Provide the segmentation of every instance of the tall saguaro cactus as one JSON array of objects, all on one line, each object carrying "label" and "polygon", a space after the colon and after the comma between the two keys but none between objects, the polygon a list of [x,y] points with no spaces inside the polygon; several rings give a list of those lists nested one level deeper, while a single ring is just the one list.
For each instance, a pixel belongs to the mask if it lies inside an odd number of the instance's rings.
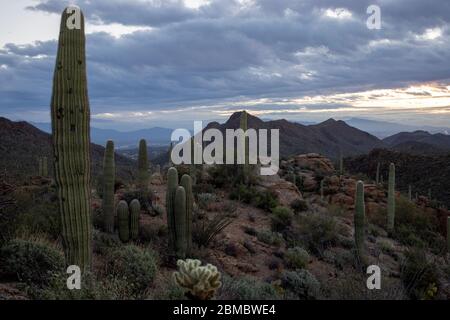
[{"label": "tall saguaro cactus", "polygon": [[167,220],[169,235],[169,248],[173,251],[175,247],[175,237],[176,239],[175,230],[175,220],[174,216],[175,204],[175,195],[178,185],[178,173],[176,168],[172,167],[168,169],[167,178],[167,183],[166,202]]},{"label": "tall saguaro cactus", "polygon": [[139,144],[138,165],[138,185],[139,189],[143,191],[147,191],[148,189],[149,178],[148,167],[148,156],[147,143],[145,139],[141,139]]},{"label": "tall saguaro cactus", "polygon": [[395,165],[391,162],[389,169],[388,191],[388,224],[387,228],[389,232],[393,232],[395,223],[395,205],[396,207],[395,200]]},{"label": "tall saguaro cactus", "polygon": [[132,240],[136,240],[138,238],[139,234],[139,223],[141,206],[139,200],[135,199],[133,200],[132,200],[129,207],[130,211],[130,237]]},{"label": "tall saguaro cactus", "polygon": [[115,210],[114,205],[114,195],[115,173],[114,145],[114,143],[110,139],[107,143],[104,156],[103,169],[103,197],[102,201],[104,226],[106,232],[113,233],[114,231],[114,214]]},{"label": "tall saguaro cactus", "polygon": [[178,186],[176,190],[175,197],[174,217],[175,233],[175,253],[178,258],[185,258],[187,249],[187,232],[186,228],[187,224],[186,205],[186,194],[185,190],[182,186]]},{"label": "tall saguaro cactus", "polygon": [[[62,223],[62,235],[67,263],[71,265],[77,265],[85,270],[91,267],[91,239],[92,231],[91,220],[90,157],[90,112],[87,85],[86,66],[84,17],[80,9],[76,7],[68,7],[62,14],[59,37],[59,43],[53,81],[53,91],[51,101],[51,108],[54,160],[54,169]],[[79,21],[74,26],[69,23],[74,19]]]},{"label": "tall saguaro cactus", "polygon": [[129,209],[128,205],[126,201],[123,200],[118,203],[117,209],[118,225],[119,237],[122,242],[128,242],[130,238],[130,218]]},{"label": "tall saguaro cactus", "polygon": [[362,181],[358,181],[356,188],[355,208],[354,225],[354,232],[355,244],[357,255],[360,261],[364,262],[365,250],[365,242],[364,244],[365,236],[365,213],[364,190],[364,184]]},{"label": "tall saguaro cactus", "polygon": [[194,198],[192,188],[192,178],[188,175],[186,174],[181,177],[180,185],[184,188],[186,195],[186,240],[187,244],[186,251],[189,253],[191,249],[192,245],[192,218]]}]

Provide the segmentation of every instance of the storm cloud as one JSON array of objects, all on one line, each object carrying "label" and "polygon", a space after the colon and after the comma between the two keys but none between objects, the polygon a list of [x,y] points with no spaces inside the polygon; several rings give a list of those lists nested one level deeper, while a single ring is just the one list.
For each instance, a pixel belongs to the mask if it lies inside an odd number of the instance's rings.
[{"label": "storm cloud", "polygon": [[[417,0],[355,0],[351,1],[305,0],[257,0],[209,1],[195,8],[180,0],[161,1],[113,0],[75,1],[82,9],[89,23],[99,25],[116,23],[127,26],[149,27],[117,38],[105,32],[87,34],[87,45],[89,89],[93,114],[102,119],[101,114],[132,114],[136,112],[158,112],[166,110],[187,110],[207,119],[209,110],[213,117],[223,111],[245,105],[245,101],[268,100],[264,103],[249,103],[248,109],[267,111],[270,106],[284,110],[277,101],[302,97],[403,87],[423,83],[434,82],[447,88],[450,77],[450,28],[450,2],[446,0],[423,1]],[[51,82],[55,59],[57,40],[22,45],[8,44],[0,49],[0,103],[3,114],[25,114],[30,111],[46,114],[51,92]],[[65,5],[65,1],[47,0],[26,9],[60,15]],[[368,5],[380,5],[382,24],[382,30],[369,30],[366,25]],[[342,104],[338,101],[331,101],[328,106],[324,101],[314,106],[290,105],[288,109],[298,108],[299,114],[305,110],[333,110]]]}]

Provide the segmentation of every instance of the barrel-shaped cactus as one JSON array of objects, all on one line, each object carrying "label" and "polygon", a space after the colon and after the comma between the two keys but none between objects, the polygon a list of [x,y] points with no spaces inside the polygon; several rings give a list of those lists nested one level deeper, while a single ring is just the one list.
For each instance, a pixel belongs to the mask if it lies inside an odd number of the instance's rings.
[{"label": "barrel-shaped cactus", "polygon": [[175,248],[175,223],[174,218],[175,200],[175,196],[178,185],[178,172],[176,168],[172,167],[168,169],[167,178],[167,183],[166,202],[167,222],[168,226],[169,238],[169,247],[172,252]]},{"label": "barrel-shaped cactus", "polygon": [[187,245],[188,245],[186,225],[187,225],[186,200],[186,194],[185,190],[182,186],[178,186],[176,190],[175,197],[174,218],[175,230],[175,253],[178,258],[186,258]]},{"label": "barrel-shaped cactus", "polygon": [[189,175],[185,174],[186,175],[183,175],[181,179],[180,184],[184,189],[186,194],[186,233],[187,249],[186,249],[188,253],[190,252],[192,245],[192,219],[194,198],[193,194],[192,183],[192,179]]},{"label": "barrel-shaped cactus", "polygon": [[138,238],[139,234],[139,226],[140,216],[141,206],[139,200],[135,199],[133,200],[132,200],[129,207],[130,211],[130,237],[132,240],[136,240]]},{"label": "barrel-shaped cactus", "polygon": [[103,176],[102,180],[103,184],[102,197],[103,217],[104,227],[105,231],[109,233],[114,233],[114,217],[115,213],[114,202],[115,169],[114,146],[114,142],[110,140],[107,143],[104,156],[103,165]]},{"label": "barrel-shaped cactus", "polygon": [[141,139],[139,144],[138,163],[138,185],[139,189],[145,192],[148,191],[149,178],[149,174],[148,170],[149,166],[148,159],[148,154],[147,143],[145,139]]},{"label": "barrel-shaped cactus", "polygon": [[362,181],[358,181],[356,187],[355,205],[354,226],[354,231],[355,245],[357,256],[360,262],[364,262],[365,250],[365,213],[364,190],[364,184]]},{"label": "barrel-shaped cactus", "polygon": [[[53,89],[51,101],[52,135],[53,143],[55,180],[59,202],[62,226],[62,236],[65,250],[66,262],[70,265],[76,265],[84,269],[90,268],[91,262],[91,249],[92,227],[91,219],[90,156],[90,111],[88,97],[86,69],[84,17],[79,7],[68,7],[62,14],[59,37],[59,42],[53,81]],[[81,20],[79,26],[72,28],[68,22],[74,14]]]},{"label": "barrel-shaped cactus", "polygon": [[395,223],[395,205],[396,207],[395,200],[395,165],[391,162],[389,169],[388,193],[388,221],[387,228],[389,232],[393,232]]},{"label": "barrel-shaped cactus", "polygon": [[128,242],[130,239],[130,216],[129,209],[128,205],[126,201],[122,200],[123,201],[120,201],[117,207],[118,229],[119,233],[119,237],[122,242]]}]

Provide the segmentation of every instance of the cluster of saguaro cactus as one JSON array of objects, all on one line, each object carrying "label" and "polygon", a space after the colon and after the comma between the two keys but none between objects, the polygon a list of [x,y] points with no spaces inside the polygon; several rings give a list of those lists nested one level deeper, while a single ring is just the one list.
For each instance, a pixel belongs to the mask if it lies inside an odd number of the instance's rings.
[{"label": "cluster of saguaro cactus", "polygon": [[139,144],[138,165],[138,188],[144,192],[148,190],[149,177],[148,166],[149,168],[148,159],[148,154],[147,143],[145,139],[141,139]]},{"label": "cluster of saguaro cactus", "polygon": [[364,262],[365,252],[365,213],[364,190],[364,184],[362,181],[358,181],[356,187],[355,207],[354,224],[354,233],[356,253],[358,258],[360,262]]},{"label": "cluster of saguaro cactus", "polygon": [[192,183],[191,177],[187,175],[183,175],[180,185],[178,185],[178,171],[173,167],[168,169],[168,174],[167,178],[168,182],[166,197],[167,220],[169,233],[169,247],[172,253],[173,253],[180,258],[185,258],[191,249],[192,239],[192,214],[193,206]]},{"label": "cluster of saguaro cactus", "polygon": [[103,176],[102,180],[103,184],[102,196],[103,218],[105,231],[110,233],[114,233],[114,215],[115,211],[114,204],[114,200],[115,170],[114,147],[114,141],[109,140],[106,145],[103,164]]},{"label": "cluster of saguaro cactus", "polygon": [[128,206],[127,202],[123,200],[118,203],[117,209],[118,225],[119,237],[122,242],[127,242],[131,239],[132,240],[137,240],[139,233],[139,221],[141,205],[137,199],[131,200],[130,206]]},{"label": "cluster of saguaro cactus", "polygon": [[173,275],[175,283],[187,291],[187,295],[190,299],[197,300],[208,300],[213,299],[218,289],[221,287],[221,275],[216,266],[209,264],[205,266],[201,266],[201,261],[188,259],[186,261],[178,260],[177,264],[179,269]]},{"label": "cluster of saguaro cactus", "polygon": [[92,233],[91,220],[90,155],[90,113],[88,97],[86,70],[84,15],[80,12],[80,28],[70,28],[67,22],[72,15],[73,9],[66,8],[62,14],[59,37],[59,42],[53,81],[53,90],[51,102],[52,131],[54,160],[54,169],[62,223],[62,234],[67,264],[76,265],[84,269],[90,268],[91,262],[91,243]]},{"label": "cluster of saguaro cactus", "polygon": [[395,165],[391,162],[389,169],[388,193],[388,217],[387,228],[389,232],[393,232],[395,223],[395,211],[396,207],[395,200]]},{"label": "cluster of saguaro cactus", "polygon": [[48,161],[47,157],[40,157],[38,160],[38,175],[42,177],[47,177],[48,175]]}]

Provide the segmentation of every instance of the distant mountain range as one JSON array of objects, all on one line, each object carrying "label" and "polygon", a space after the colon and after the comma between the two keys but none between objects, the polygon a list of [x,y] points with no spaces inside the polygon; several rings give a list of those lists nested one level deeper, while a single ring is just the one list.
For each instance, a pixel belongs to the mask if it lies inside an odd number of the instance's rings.
[{"label": "distant mountain range", "polygon": [[[165,146],[170,143],[170,139],[173,129],[157,127],[146,129],[127,131],[127,132],[110,129],[103,129],[91,127],[91,138],[92,142],[100,145],[104,145],[108,139],[114,140],[117,148],[124,149],[132,149],[136,147],[140,138],[145,138],[153,145]],[[342,120],[348,125],[371,134],[377,138],[382,139],[403,132],[412,132],[420,130],[429,132],[433,134],[440,133],[444,135],[450,133],[450,128],[426,126],[416,126],[380,121],[357,118],[351,118],[347,120]],[[51,127],[50,123],[31,123],[36,127],[48,133],[51,133]],[[312,126],[321,124],[305,121],[292,122],[304,126]],[[260,119],[265,122],[272,122],[272,120]]]},{"label": "distant mountain range", "polygon": [[426,131],[433,133],[437,133],[450,134],[450,127],[444,127],[422,126],[406,125],[392,122],[372,120],[359,118],[351,118],[349,119],[344,119],[345,122],[350,125],[361,130],[368,132],[376,136],[381,139],[388,137],[401,132]]},{"label": "distant mountain range", "polygon": [[[27,175],[37,175],[38,171],[38,161],[39,157],[47,157],[49,162],[49,173],[53,171],[51,164],[53,152],[51,142],[51,135],[41,130],[26,122],[14,122],[0,116],[0,169],[2,173],[6,171],[9,177],[23,178]],[[116,159],[117,176],[122,179],[127,180],[131,179],[133,170],[136,166],[133,160],[116,153]],[[92,173],[94,177],[101,173],[103,166],[104,147],[95,144],[91,144],[91,151]]]},{"label": "distant mountain range", "polygon": [[[157,127],[126,132],[109,129],[103,129],[91,127],[91,142],[101,145],[105,145],[107,140],[113,140],[117,148],[123,149],[128,148],[132,149],[136,147],[140,139],[145,139],[153,145],[168,145],[170,142],[170,138],[173,130],[172,129]],[[45,132],[51,133],[51,124],[47,123],[31,123],[36,127]]]}]

